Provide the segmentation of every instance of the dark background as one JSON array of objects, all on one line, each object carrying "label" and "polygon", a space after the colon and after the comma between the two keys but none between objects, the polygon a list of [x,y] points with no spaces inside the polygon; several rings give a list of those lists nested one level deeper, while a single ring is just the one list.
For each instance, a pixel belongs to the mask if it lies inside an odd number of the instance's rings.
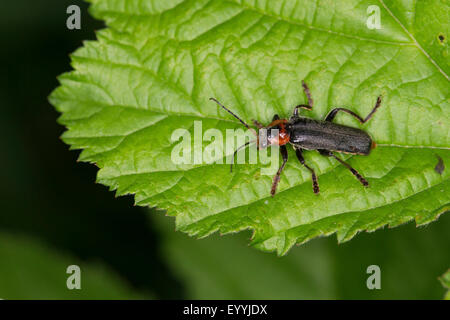
[{"label": "dark background", "polygon": [[[225,240],[192,240],[174,233],[173,224],[165,237],[149,217],[156,213],[144,208],[134,207],[132,197],[117,198],[105,187],[95,183],[97,168],[93,165],[76,162],[79,151],[71,151],[59,138],[65,129],[57,123],[58,114],[46,99],[51,91],[58,86],[56,76],[71,70],[69,54],[82,45],[83,40],[95,39],[95,30],[103,28],[104,24],[88,15],[86,3],[79,1],[53,0],[2,1],[0,27],[2,43],[0,53],[1,66],[0,89],[1,116],[0,121],[0,231],[29,235],[59,250],[69,253],[83,261],[99,261],[113,270],[136,290],[151,292],[156,298],[208,298],[208,289],[195,295],[188,267],[185,272],[174,272],[174,265],[186,262],[176,251],[162,249],[168,238],[176,245],[186,244],[186,250],[201,250],[203,246],[217,247],[232,258],[245,246],[249,235],[237,236],[231,245],[221,248]],[[241,255],[234,271],[239,276],[241,266],[249,266],[260,258],[271,263],[266,275],[285,272],[289,261],[297,258],[315,268],[311,257],[315,254],[325,254],[332,263],[326,267],[333,270],[331,280],[335,292],[320,297],[354,298],[442,298],[444,291],[437,279],[450,265],[450,214],[425,228],[416,229],[413,223],[394,229],[359,235],[349,243],[337,245],[335,237],[313,240],[311,244],[293,249],[287,258],[280,258],[248,248],[248,253]],[[365,286],[365,265],[378,264],[387,272],[386,279],[390,281],[380,293],[370,292]],[[66,7],[77,3],[82,9],[82,29],[70,31],[66,27]],[[211,287],[219,286],[211,275]],[[322,286],[318,281],[309,285],[315,288]],[[186,254],[186,259],[195,259],[193,254]],[[268,297],[276,293],[268,287]],[[246,262],[246,255],[255,260]],[[208,260],[214,261],[215,257],[212,253]],[[236,298],[248,297],[243,293]]]},{"label": "dark background", "polygon": [[[158,240],[148,221],[148,210],[134,206],[132,197],[117,198],[105,187],[95,183],[97,168],[93,165],[77,162],[79,151],[71,151],[59,138],[65,129],[56,122],[59,115],[49,103],[47,97],[58,85],[56,76],[71,70],[69,54],[82,45],[82,41],[95,39],[95,31],[104,28],[104,23],[93,19],[87,12],[88,4],[82,1],[51,0],[27,1],[2,1],[1,7],[2,17],[1,23],[2,45],[0,56],[2,67],[0,87],[0,97],[2,108],[0,124],[0,166],[0,187],[1,201],[0,228],[12,231],[18,231],[41,238],[55,247],[64,249],[85,260],[92,259],[104,261],[138,288],[150,288],[162,298],[179,298],[183,296],[181,285],[170,273],[158,255]],[[72,4],[78,4],[82,11],[82,30],[67,30],[66,25],[66,8]]]}]

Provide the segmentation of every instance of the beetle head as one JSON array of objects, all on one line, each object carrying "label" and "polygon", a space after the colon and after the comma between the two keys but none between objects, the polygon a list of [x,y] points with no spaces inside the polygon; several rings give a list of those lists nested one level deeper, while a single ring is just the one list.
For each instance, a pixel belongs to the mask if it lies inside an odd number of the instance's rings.
[{"label": "beetle head", "polygon": [[283,146],[289,142],[290,137],[286,130],[284,126],[280,127],[276,127],[268,128],[261,128],[258,132],[258,144],[259,148],[266,148],[272,145]]}]

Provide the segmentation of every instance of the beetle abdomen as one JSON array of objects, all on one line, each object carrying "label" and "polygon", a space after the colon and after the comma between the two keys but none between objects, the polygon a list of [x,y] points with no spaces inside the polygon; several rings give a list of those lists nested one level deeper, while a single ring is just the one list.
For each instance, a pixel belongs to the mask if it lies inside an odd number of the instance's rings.
[{"label": "beetle abdomen", "polygon": [[372,138],[364,131],[359,129],[337,124],[332,122],[322,121],[306,118],[297,118],[286,127],[290,135],[290,143],[305,149],[314,150],[322,149],[326,150],[356,154],[369,155],[372,144]]}]

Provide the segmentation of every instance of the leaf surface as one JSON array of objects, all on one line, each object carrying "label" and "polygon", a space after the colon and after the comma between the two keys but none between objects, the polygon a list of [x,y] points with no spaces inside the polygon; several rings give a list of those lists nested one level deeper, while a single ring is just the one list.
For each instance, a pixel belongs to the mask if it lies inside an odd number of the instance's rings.
[{"label": "leaf surface", "polygon": [[[449,5],[439,1],[423,1],[414,8],[406,1],[378,1],[382,29],[369,29],[367,9],[374,1],[298,1],[138,0],[92,0],[92,15],[107,22],[108,28],[98,32],[98,41],[88,42],[71,56],[74,71],[60,76],[61,86],[51,94],[51,101],[62,114],[60,122],[68,128],[62,138],[74,149],[83,149],[80,159],[99,165],[98,181],[117,191],[117,195],[134,194],[138,205],[161,208],[176,218],[177,229],[199,237],[218,231],[225,233],[254,229],[252,243],[258,248],[283,254],[296,243],[302,243],[318,236],[336,233],[339,241],[349,240],[360,230],[373,231],[385,225],[394,226],[413,220],[418,224],[428,223],[447,211],[450,198],[448,172],[436,173],[437,155],[448,167],[450,157],[449,80],[448,37],[449,33]],[[184,128],[194,135],[194,121],[202,121],[203,134],[209,127],[221,130],[241,128],[240,123],[207,99],[215,96],[247,122],[255,119],[268,124],[274,114],[289,118],[294,106],[307,101],[300,87],[302,79],[308,84],[314,99],[314,109],[306,115],[320,120],[334,107],[347,107],[365,117],[373,107],[378,96],[383,95],[382,105],[371,121],[362,126],[348,115],[338,115],[335,122],[362,128],[370,134],[379,146],[370,156],[344,157],[369,180],[370,188],[365,188],[339,163],[310,151],[305,153],[306,162],[318,173],[321,193],[318,197],[312,193],[310,173],[298,163],[292,149],[275,198],[270,197],[271,176],[261,174],[261,165],[238,165],[231,175],[228,166],[221,164],[175,164],[171,159],[172,148],[179,143],[170,139],[175,129]],[[203,140],[203,149],[212,142]]]}]

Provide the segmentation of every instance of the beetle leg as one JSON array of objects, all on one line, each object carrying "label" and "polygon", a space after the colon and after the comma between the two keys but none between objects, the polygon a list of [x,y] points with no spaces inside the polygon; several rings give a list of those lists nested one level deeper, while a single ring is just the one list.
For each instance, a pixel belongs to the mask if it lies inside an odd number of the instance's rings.
[{"label": "beetle leg", "polygon": [[283,160],[283,162],[279,168],[275,176],[274,177],[271,190],[271,196],[273,197],[275,195],[277,186],[280,180],[280,177],[283,170],[285,166],[288,159],[288,154],[287,149],[285,145],[281,146],[280,147],[280,152],[282,156]]},{"label": "beetle leg", "polygon": [[323,156],[328,157],[332,156],[331,153],[332,152],[324,149],[318,149],[317,151]]},{"label": "beetle leg", "polygon": [[283,124],[288,122],[288,120],[282,119],[281,120],[277,113],[273,117],[272,122],[263,128],[270,128],[275,127],[283,123]]},{"label": "beetle leg", "polygon": [[298,117],[299,113],[299,110],[297,109],[302,108],[308,110],[312,110],[313,102],[313,100],[311,96],[309,88],[303,80],[302,79],[302,84],[303,90],[306,96],[307,96],[308,104],[304,104],[298,105],[294,108],[293,115],[292,117],[294,118]]},{"label": "beetle leg", "polygon": [[321,155],[329,157],[333,157],[351,171],[351,172],[360,182],[363,186],[367,187],[369,184],[365,178],[361,176],[357,170],[350,166],[350,165],[339,158],[332,152],[327,150],[321,150],[318,150]]},{"label": "beetle leg", "polygon": [[252,120],[253,124],[259,129],[265,128],[264,127],[261,123],[256,120]]},{"label": "beetle leg", "polygon": [[293,113],[293,117],[298,117],[299,113],[298,109],[300,108],[308,110],[312,110],[312,107],[310,105],[300,104],[302,105],[297,105],[294,109]]},{"label": "beetle leg", "polygon": [[313,100],[311,96],[310,90],[306,83],[302,80],[302,86],[306,96],[307,96],[308,101],[308,105],[312,108],[313,104]]},{"label": "beetle leg", "polygon": [[302,149],[300,148],[295,148],[296,154],[297,157],[301,164],[311,172],[312,178],[313,190],[315,194],[318,194],[320,191],[317,179],[317,177],[314,170],[305,163],[305,160],[302,153]]},{"label": "beetle leg", "polygon": [[326,117],[325,120],[331,122],[335,117],[338,112],[341,111],[345,112],[351,115],[356,118],[359,122],[363,124],[369,120],[370,120],[373,115],[379,107],[381,103],[381,96],[379,96],[375,105],[371,112],[364,119],[357,114],[350,110],[345,108],[336,108],[330,111]]}]

